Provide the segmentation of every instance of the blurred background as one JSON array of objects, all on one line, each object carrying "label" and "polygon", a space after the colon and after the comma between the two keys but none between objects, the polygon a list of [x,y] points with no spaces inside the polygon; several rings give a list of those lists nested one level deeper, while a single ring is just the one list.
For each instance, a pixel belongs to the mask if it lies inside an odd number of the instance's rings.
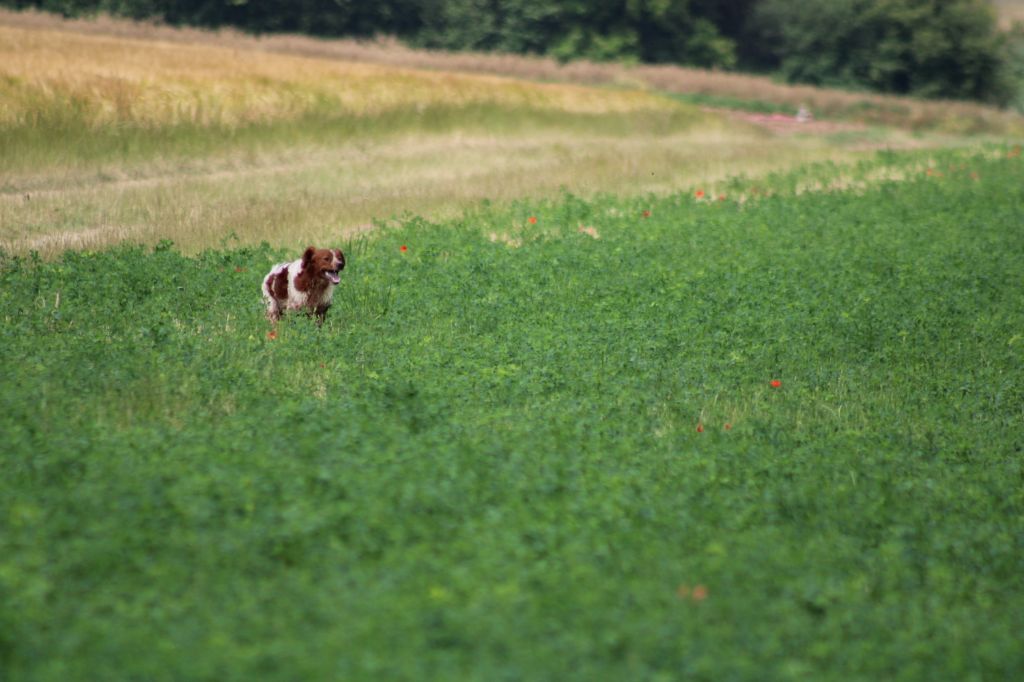
[{"label": "blurred background", "polygon": [[175,25],[234,27],[253,33],[300,33],[326,37],[395,37],[409,46],[464,51],[544,55],[566,61],[579,59],[636,63],[664,63],[774,75],[787,82],[935,98],[969,99],[1021,110],[1024,106],[1024,7],[1022,0],[608,0],[186,0],[3,0],[0,4],[18,9],[31,7],[68,16],[83,16],[101,12],[137,19],[155,19]]}]

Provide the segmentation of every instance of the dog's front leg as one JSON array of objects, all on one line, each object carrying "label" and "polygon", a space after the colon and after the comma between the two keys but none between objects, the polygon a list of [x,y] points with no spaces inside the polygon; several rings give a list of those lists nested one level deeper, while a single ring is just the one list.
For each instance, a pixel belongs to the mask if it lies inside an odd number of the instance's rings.
[{"label": "dog's front leg", "polygon": [[321,326],[325,320],[326,314],[330,307],[330,304],[321,304],[316,307],[314,312],[318,326]]},{"label": "dog's front leg", "polygon": [[268,298],[267,303],[266,318],[272,323],[278,322],[282,313],[279,303],[274,298]]}]

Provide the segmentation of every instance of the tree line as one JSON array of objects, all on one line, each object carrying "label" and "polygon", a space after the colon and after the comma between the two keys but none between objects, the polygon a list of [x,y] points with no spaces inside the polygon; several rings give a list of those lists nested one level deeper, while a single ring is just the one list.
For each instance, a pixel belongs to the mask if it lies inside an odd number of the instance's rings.
[{"label": "tree line", "polygon": [[986,0],[265,0],[0,0],[0,5],[18,8],[32,7],[73,17],[102,12],[139,19],[159,19],[169,23],[210,27],[233,26],[253,33],[296,32],[326,37],[392,35],[415,47],[547,55],[558,59],[680,64],[711,68],[778,74],[789,82],[860,89],[932,98],[970,99],[1007,105],[1020,93],[1020,44],[1011,44],[997,28],[994,10]]}]

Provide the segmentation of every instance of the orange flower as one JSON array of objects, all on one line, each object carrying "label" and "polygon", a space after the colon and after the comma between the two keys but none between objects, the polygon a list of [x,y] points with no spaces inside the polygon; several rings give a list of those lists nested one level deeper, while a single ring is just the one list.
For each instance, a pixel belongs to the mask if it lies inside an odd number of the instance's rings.
[{"label": "orange flower", "polygon": [[770,386],[774,388],[778,388],[781,387],[781,381],[776,379],[770,381]]},{"label": "orange flower", "polygon": [[704,198],[705,194],[705,192],[701,189],[697,189],[695,193],[695,198],[700,199]]},{"label": "orange flower", "polygon": [[537,219],[535,216],[531,216],[528,218],[528,222],[531,224],[535,224],[537,223]]},{"label": "orange flower", "polygon": [[732,426],[730,423],[725,423],[724,425],[724,429],[727,430],[731,430]]},{"label": "orange flower", "polygon": [[699,433],[702,433],[704,430],[703,425],[699,423],[698,424],[695,430]]},{"label": "orange flower", "polygon": [[276,330],[271,330],[267,335],[268,340],[274,340],[278,337],[277,336]]},{"label": "orange flower", "polygon": [[401,245],[400,247],[400,251],[404,253],[407,252],[408,248],[406,245]]},{"label": "orange flower", "polygon": [[677,587],[676,594],[678,598],[691,600],[695,602],[699,602],[705,600],[708,595],[708,591],[707,587],[701,584],[697,584],[692,589],[684,582]]},{"label": "orange flower", "polygon": [[650,210],[644,210],[642,213],[642,217],[645,218],[649,218],[651,214]]}]

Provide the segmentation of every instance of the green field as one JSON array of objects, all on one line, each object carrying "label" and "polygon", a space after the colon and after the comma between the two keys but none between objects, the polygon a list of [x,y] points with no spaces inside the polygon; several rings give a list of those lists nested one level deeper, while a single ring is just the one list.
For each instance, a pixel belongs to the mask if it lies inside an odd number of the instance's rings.
[{"label": "green field", "polygon": [[[0,682],[391,680],[1017,681],[1024,672],[1024,168],[1018,139],[1024,117],[976,105],[923,102],[787,86],[736,74],[498,59],[284,37],[260,38],[0,11]],[[294,315],[273,328],[264,317],[259,285],[272,264],[297,257],[307,243],[345,248],[349,261],[325,325]],[[790,126],[794,105],[808,103],[816,121]]]},{"label": "green field", "polygon": [[976,152],[884,153],[855,167],[824,166],[722,185],[723,200],[689,190],[660,196],[563,198],[488,206],[436,223],[418,217],[343,244],[350,261],[324,327],[300,316],[283,320],[272,339],[259,302],[260,279],[272,263],[298,255],[266,246],[238,246],[184,256],[172,245],[69,252],[53,260],[3,255],[0,270],[0,679],[20,680],[1014,680],[1024,669],[1024,376],[1024,165],[1017,149],[995,146]]}]

